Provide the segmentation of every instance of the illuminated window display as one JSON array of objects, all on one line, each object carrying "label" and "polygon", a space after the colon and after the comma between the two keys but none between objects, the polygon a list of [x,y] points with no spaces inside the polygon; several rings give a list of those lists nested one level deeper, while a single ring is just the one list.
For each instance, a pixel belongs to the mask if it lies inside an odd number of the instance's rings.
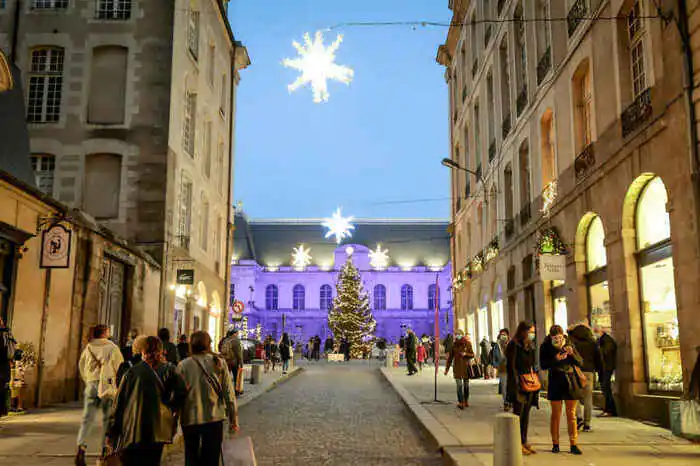
[{"label": "illuminated window display", "polygon": [[604,228],[600,217],[596,216],[591,222],[589,226],[586,238],[586,263],[587,273],[586,278],[588,287],[589,309],[589,314],[591,325],[594,326],[612,327],[609,292],[607,278],[607,256],[604,242],[605,236]]},{"label": "illuminated window display", "polygon": [[501,329],[505,327],[504,307],[502,297],[502,287],[500,283],[495,286],[495,296],[494,300],[491,304],[491,308],[492,330],[494,334],[497,334]]}]

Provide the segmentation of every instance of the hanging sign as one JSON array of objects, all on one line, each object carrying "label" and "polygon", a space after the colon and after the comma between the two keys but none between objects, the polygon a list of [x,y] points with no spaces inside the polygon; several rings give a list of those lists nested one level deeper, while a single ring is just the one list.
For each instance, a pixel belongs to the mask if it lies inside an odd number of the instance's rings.
[{"label": "hanging sign", "polygon": [[233,305],[233,311],[237,314],[241,314],[243,311],[245,307],[244,303],[242,301],[238,300],[236,300]]},{"label": "hanging sign", "polygon": [[566,276],[566,255],[554,254],[543,254],[539,257],[540,269],[540,275],[542,280],[565,280]]},{"label": "hanging sign", "polygon": [[178,269],[176,275],[176,284],[181,285],[194,285],[194,269]]},{"label": "hanging sign", "polygon": [[55,224],[42,233],[42,242],[40,268],[50,269],[53,268],[69,268],[70,264],[70,251],[71,247],[72,231],[60,224]]}]

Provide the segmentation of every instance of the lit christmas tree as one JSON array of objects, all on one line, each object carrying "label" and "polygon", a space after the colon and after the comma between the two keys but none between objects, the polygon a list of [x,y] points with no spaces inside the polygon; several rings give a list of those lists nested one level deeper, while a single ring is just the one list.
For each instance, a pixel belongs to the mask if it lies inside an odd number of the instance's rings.
[{"label": "lit christmas tree", "polygon": [[364,351],[369,349],[374,336],[374,331],[376,327],[376,322],[371,312],[369,304],[369,298],[362,285],[359,271],[349,259],[340,271],[340,275],[336,285],[337,295],[333,300],[333,305],[329,312],[329,326],[338,344],[345,338],[350,344],[352,358],[360,357]]}]

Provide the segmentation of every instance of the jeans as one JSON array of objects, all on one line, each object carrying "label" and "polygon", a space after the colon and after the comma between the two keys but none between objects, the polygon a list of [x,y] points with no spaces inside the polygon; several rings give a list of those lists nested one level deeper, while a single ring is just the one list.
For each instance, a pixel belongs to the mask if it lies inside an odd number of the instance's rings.
[{"label": "jeans", "polygon": [[583,391],[583,396],[582,403],[578,405],[577,416],[579,418],[583,418],[585,426],[590,426],[591,422],[593,405],[593,396],[594,374],[593,372],[584,372],[587,380],[587,384]]},{"label": "jeans", "polygon": [[527,443],[529,420],[530,411],[535,397],[538,393],[528,393],[522,394],[525,398],[525,402],[514,401],[513,410],[514,414],[520,416],[520,425],[521,441],[522,445],[526,445]]},{"label": "jeans", "polygon": [[221,458],[223,438],[223,421],[186,426],[183,427],[183,435],[185,447],[185,466],[218,466]]},{"label": "jeans", "polygon": [[[239,367],[238,365],[233,365],[231,370],[232,378],[233,385],[235,390],[237,391],[237,381],[238,377]],[[242,388],[242,383],[241,386]]]},{"label": "jeans", "polygon": [[97,413],[101,411],[102,417],[102,448],[104,448],[105,439],[105,435],[113,401],[113,399],[109,398],[99,399],[97,396],[99,381],[87,382],[84,392],[84,405],[82,419],[77,441],[78,446],[87,447],[86,440],[95,424]]},{"label": "jeans", "polygon": [[463,403],[468,402],[469,398],[469,394],[470,388],[469,381],[468,377],[463,379],[455,379],[457,392],[458,402]]},{"label": "jeans", "polygon": [[282,361],[282,369],[284,372],[288,371],[289,365],[289,360],[287,359]]},{"label": "jeans", "polygon": [[553,444],[559,445],[559,437],[560,423],[563,404],[566,408],[567,429],[570,445],[576,445],[578,431],[576,421],[576,414],[577,400],[567,400],[563,401],[551,401],[551,416],[550,423],[551,435]]},{"label": "jeans", "polygon": [[616,405],[612,389],[612,380],[613,371],[605,371],[602,375],[600,381],[605,400],[605,407],[604,411],[612,415],[617,416],[617,412]]},{"label": "jeans", "polygon": [[501,393],[504,405],[505,407],[507,404],[507,372],[506,370],[500,371],[499,369],[499,385],[500,393]]},{"label": "jeans", "polygon": [[121,464],[124,466],[160,466],[163,452],[164,444],[160,443],[156,443],[152,444],[134,444],[121,451]]}]

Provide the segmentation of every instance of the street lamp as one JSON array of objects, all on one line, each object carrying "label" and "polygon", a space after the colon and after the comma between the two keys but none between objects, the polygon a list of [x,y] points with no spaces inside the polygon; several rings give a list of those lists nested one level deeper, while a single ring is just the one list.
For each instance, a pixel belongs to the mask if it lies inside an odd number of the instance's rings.
[{"label": "street lamp", "polygon": [[446,167],[452,169],[461,170],[474,176],[484,185],[484,180],[482,176],[476,172],[461,166],[456,162],[449,158],[442,158],[441,164]]}]

